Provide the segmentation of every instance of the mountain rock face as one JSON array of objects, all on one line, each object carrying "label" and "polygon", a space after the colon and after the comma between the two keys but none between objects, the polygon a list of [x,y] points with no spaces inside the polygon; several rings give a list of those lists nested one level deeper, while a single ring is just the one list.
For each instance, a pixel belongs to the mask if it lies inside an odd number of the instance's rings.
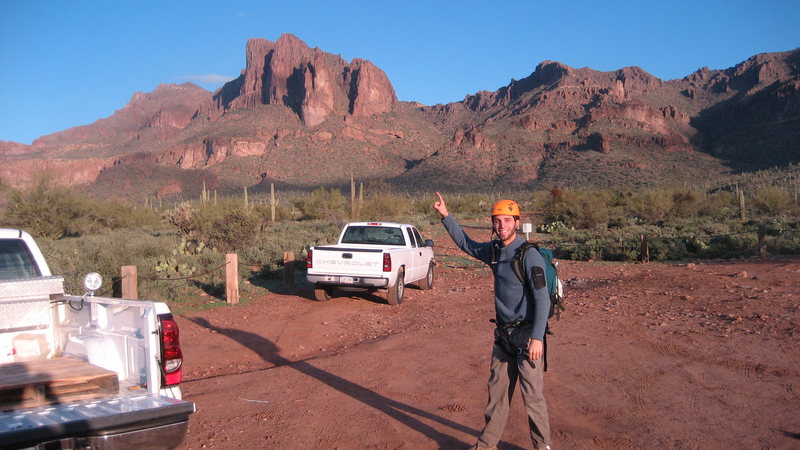
[{"label": "mountain rock face", "polygon": [[381,179],[408,186],[470,188],[522,186],[537,187],[629,184],[641,185],[680,180],[697,180],[732,167],[745,170],[800,162],[800,50],[757,55],[727,70],[702,69],[681,79],[663,81],[634,66],[604,73],[545,60],[529,76],[492,91],[480,91],[447,105],[426,106],[413,102],[399,102],[387,75],[371,62],[357,58],[350,61],[311,47],[289,33],[277,40],[251,39],[246,44],[246,65],[240,76],[213,94],[191,84],[161,85],[152,92],[134,94],[129,104],[106,119],[39,138],[30,146],[0,141],[0,179],[14,186],[24,186],[46,172],[70,184],[79,184],[99,195],[196,196],[202,187],[233,191],[272,182],[305,187],[348,183],[351,175],[363,180]]},{"label": "mountain rock face", "polygon": [[301,40],[290,34],[283,34],[276,43],[263,39],[250,39],[246,45],[247,65],[239,78],[227,84],[215,95],[213,109],[208,113],[217,117],[229,110],[241,108],[252,108],[264,104],[284,105],[292,109],[308,127],[319,125],[332,115],[366,116],[390,112],[397,101],[393,87],[384,72],[368,61],[355,59],[349,64],[340,57],[328,54],[318,49],[311,49]]}]

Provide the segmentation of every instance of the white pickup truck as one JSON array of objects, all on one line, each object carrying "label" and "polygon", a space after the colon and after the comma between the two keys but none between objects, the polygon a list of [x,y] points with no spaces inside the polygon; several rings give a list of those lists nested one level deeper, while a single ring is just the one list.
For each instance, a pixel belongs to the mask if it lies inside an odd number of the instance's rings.
[{"label": "white pickup truck", "polygon": [[97,297],[93,295],[102,282],[97,274],[88,274],[86,281],[87,294],[80,296],[65,295],[63,278],[51,275],[49,267],[31,236],[20,230],[0,229],[0,448],[117,449],[142,448],[175,448],[185,437],[189,417],[195,410],[194,403],[181,400],[180,390],[182,358],[177,324],[165,303]]},{"label": "white pickup truck", "polygon": [[333,245],[310,247],[307,256],[307,280],[315,286],[315,298],[319,301],[327,301],[333,296],[336,288],[344,290],[368,290],[387,289],[387,299],[389,304],[396,305],[403,301],[405,284],[417,282],[421,289],[429,289],[433,287],[435,266],[431,240],[423,240],[419,232],[413,225],[406,224],[379,222],[359,222],[346,224],[340,235],[338,243]]}]

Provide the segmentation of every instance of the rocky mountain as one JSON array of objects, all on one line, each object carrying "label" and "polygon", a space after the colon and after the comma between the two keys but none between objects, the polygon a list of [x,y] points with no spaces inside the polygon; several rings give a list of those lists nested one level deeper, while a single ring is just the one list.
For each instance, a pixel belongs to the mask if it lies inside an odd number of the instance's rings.
[{"label": "rocky mountain", "polygon": [[743,170],[800,162],[800,50],[757,55],[725,71],[704,68],[679,80],[663,81],[634,66],[607,73],[548,61],[540,63],[531,75],[492,92],[480,91],[448,105],[427,106],[411,102],[399,102],[387,75],[368,60],[350,60],[310,47],[289,33],[277,40],[251,39],[246,44],[246,66],[239,77],[212,94],[192,84],[162,85],[150,93],[135,93],[129,104],[106,119],[42,137],[29,146],[0,141],[0,178],[10,185],[23,186],[45,172],[105,196],[195,196],[204,182],[209,189],[234,190],[273,182],[302,187],[348,183],[351,173],[360,180],[382,179],[412,187],[480,188],[512,185],[534,187],[660,183],[705,177],[732,168]]}]

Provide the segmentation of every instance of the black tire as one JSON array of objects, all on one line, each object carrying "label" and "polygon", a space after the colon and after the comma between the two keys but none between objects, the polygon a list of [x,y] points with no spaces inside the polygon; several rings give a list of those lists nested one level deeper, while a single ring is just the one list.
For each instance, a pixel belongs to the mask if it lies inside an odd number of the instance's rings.
[{"label": "black tire", "polygon": [[403,300],[405,288],[404,290],[405,283],[404,278],[404,269],[400,268],[398,272],[397,279],[394,285],[390,286],[387,293],[387,300],[390,305],[399,305]]},{"label": "black tire", "polygon": [[322,302],[330,300],[333,296],[334,287],[315,284],[314,293],[316,300]]},{"label": "black tire", "polygon": [[419,285],[420,289],[425,290],[433,289],[435,277],[435,264],[431,261],[429,265],[427,273],[425,277],[421,281],[420,279]]}]

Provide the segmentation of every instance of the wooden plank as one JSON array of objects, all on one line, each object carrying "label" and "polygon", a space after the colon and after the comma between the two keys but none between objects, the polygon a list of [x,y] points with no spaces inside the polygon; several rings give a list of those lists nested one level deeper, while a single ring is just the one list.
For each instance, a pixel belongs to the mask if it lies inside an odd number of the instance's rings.
[{"label": "wooden plank", "polygon": [[21,362],[0,365],[0,409],[5,410],[86,398],[98,397],[117,393],[119,389],[118,379],[116,373],[93,365],[80,359],[67,357],[44,360]]}]

